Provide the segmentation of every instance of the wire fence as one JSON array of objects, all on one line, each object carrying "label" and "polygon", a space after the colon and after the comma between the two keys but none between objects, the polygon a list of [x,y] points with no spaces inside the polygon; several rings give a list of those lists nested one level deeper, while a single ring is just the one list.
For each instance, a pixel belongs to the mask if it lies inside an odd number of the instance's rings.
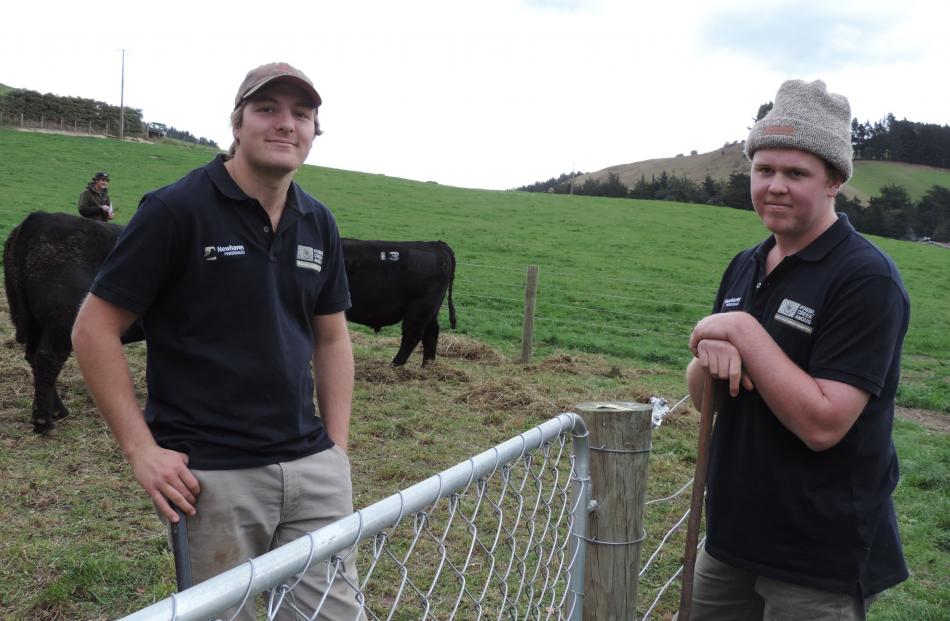
[{"label": "wire fence", "polygon": [[[276,619],[282,610],[300,619],[322,618],[324,599],[308,609],[294,595],[295,588],[307,570],[317,567],[327,583],[341,582],[352,604],[352,619],[441,619],[580,619],[583,605],[585,549],[590,493],[587,431],[582,418],[568,412],[331,525],[122,619],[128,621],[232,619],[248,601],[256,608],[256,618]],[[645,502],[646,525],[659,531],[645,539],[655,547],[639,569],[640,596],[650,605],[638,605],[639,621],[647,621],[665,599],[664,610],[669,611],[682,570],[682,528],[689,516],[688,498],[693,478],[671,493]],[[654,429],[684,405],[688,395],[671,407],[665,399],[652,398]],[[356,553],[360,578],[351,581],[344,575],[345,561]]]},{"label": "wire fence", "polygon": [[[603,274],[571,273],[561,269],[550,271],[541,266],[537,287],[532,333],[534,343],[538,345],[637,358],[653,362],[677,362],[682,358],[689,335],[697,320],[708,314],[715,289],[706,285],[680,284],[678,280],[619,278]],[[480,337],[513,345],[522,341],[525,316],[526,267],[472,263],[461,260],[457,266],[457,276],[453,296],[459,309],[460,329]]]},{"label": "wire fence", "polygon": [[[36,130],[44,130],[50,132],[58,132],[99,136],[117,136],[119,132],[119,122],[107,119],[70,118],[63,115],[59,115],[48,117],[43,115],[31,117],[23,114],[0,111],[0,126]],[[124,135],[145,137],[145,125],[141,123],[132,124],[127,122],[124,128]]]},{"label": "wire fence", "polygon": [[[128,621],[204,620],[230,610],[231,617],[259,594],[265,594],[255,605],[258,614],[272,620],[283,610],[304,619],[318,619],[326,602],[322,599],[311,608],[302,608],[293,591],[306,571],[321,564],[326,584],[342,583],[353,604],[354,619],[580,619],[583,593],[584,545],[589,484],[586,428],[580,416],[564,413],[533,429],[335,523],[124,618]],[[360,577],[356,582],[345,579],[343,560],[355,550],[360,558]]]}]

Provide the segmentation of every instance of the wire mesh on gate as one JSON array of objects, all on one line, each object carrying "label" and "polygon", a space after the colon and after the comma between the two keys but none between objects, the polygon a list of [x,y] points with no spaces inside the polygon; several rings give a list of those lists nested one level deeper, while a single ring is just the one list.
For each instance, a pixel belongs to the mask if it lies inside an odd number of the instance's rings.
[{"label": "wire mesh on gate", "polygon": [[[125,620],[153,619],[174,620],[206,619],[254,600],[254,595],[267,591],[257,606],[259,615],[272,620],[282,613],[290,618],[321,619],[323,599],[307,610],[293,594],[300,575],[321,565],[318,573],[332,584],[337,581],[357,605],[354,619],[503,620],[580,619],[582,597],[587,501],[590,489],[587,466],[587,433],[582,420],[576,414],[564,414],[333,524],[132,615]],[[346,580],[342,559],[357,546],[359,581]]]}]

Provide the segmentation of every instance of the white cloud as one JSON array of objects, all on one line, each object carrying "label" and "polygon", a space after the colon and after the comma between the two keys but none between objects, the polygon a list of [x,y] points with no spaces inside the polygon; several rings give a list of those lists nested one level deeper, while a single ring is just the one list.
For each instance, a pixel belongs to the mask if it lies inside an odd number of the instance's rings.
[{"label": "white cloud", "polygon": [[[825,80],[831,90],[848,95],[857,118],[876,120],[890,112],[919,121],[950,123],[950,88],[943,76],[950,51],[941,30],[949,11],[942,5],[911,1],[895,6],[851,2],[827,8],[817,3],[672,1],[650,5],[619,0],[484,0],[476,4],[428,0],[279,3],[121,3],[109,0],[94,7],[64,2],[50,8],[41,28],[9,28],[0,42],[0,82],[17,87],[119,103],[120,49],[127,48],[125,101],[148,117],[229,145],[228,117],[236,88],[250,67],[280,59],[300,67],[313,79],[325,102],[320,114],[326,134],[316,141],[310,163],[470,187],[508,188],[576,169],[589,171],[615,164],[717,148],[724,142],[743,138],[759,104],[772,99],[781,81],[790,77]],[[33,23],[32,11],[7,7],[4,23]]]}]

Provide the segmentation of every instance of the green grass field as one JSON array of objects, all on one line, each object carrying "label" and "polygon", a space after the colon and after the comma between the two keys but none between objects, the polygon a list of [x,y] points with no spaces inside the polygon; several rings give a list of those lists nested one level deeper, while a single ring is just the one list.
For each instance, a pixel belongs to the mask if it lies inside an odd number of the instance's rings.
[{"label": "green grass field", "polygon": [[[526,267],[535,263],[540,269],[535,340],[539,356],[561,348],[603,354],[647,368],[682,369],[691,356],[685,346],[692,325],[709,311],[722,269],[736,252],[762,239],[764,231],[754,214],[730,209],[675,203],[461,189],[420,182],[307,166],[297,176],[302,186],[332,207],[344,236],[372,239],[444,239],[454,248],[458,262],[455,299],[459,312],[459,332],[487,341],[507,352],[520,351]],[[2,236],[33,209],[74,212],[79,193],[95,170],[107,170],[112,176],[110,192],[119,211],[117,222],[127,221],[144,192],[172,181],[210,158],[211,150],[166,144],[120,143],[110,140],[0,131],[0,153],[11,153],[0,175],[0,198],[5,206],[0,222]],[[950,334],[944,328],[947,303],[950,298],[950,254],[942,248],[872,237],[900,266],[913,302],[912,324],[905,344],[904,380],[898,400],[902,405],[950,412]]]},{"label": "green grass field", "polygon": [[950,187],[950,171],[927,166],[889,162],[873,161],[856,161],[854,176],[848,184],[858,191],[858,195],[866,206],[870,197],[879,195],[881,188],[886,185],[895,185],[904,186],[912,200],[917,201],[934,185]]},{"label": "green grass field", "polygon": [[[352,442],[356,504],[363,507],[582,401],[598,399],[642,400],[655,393],[676,400],[685,394],[681,371],[690,357],[685,345],[692,324],[708,311],[723,267],[736,252],[765,236],[755,214],[710,206],[472,190],[308,166],[299,173],[298,182],[332,207],[344,236],[381,239],[444,239],[454,248],[459,262],[454,292],[460,328],[443,342],[475,349],[475,356],[445,356],[434,372],[392,371],[386,363],[396,351],[395,327],[376,337],[357,329],[358,378]],[[28,369],[0,311],[0,547],[0,619],[107,619],[171,593],[173,572],[162,533],[92,405],[71,360],[64,374],[64,399],[75,413],[51,439],[34,438],[28,424],[31,395]],[[78,195],[95,170],[108,170],[119,222],[127,221],[143,192],[170,182],[212,157],[209,149],[0,130],[0,238],[33,209],[74,212]],[[943,619],[950,608],[950,568],[947,561],[950,443],[947,435],[902,422],[894,431],[905,475],[896,497],[913,579],[886,594],[872,612],[872,619]],[[944,327],[950,292],[950,254],[942,248],[874,238],[899,264],[913,300],[913,317],[905,347],[901,405],[950,413],[950,340]],[[689,478],[695,446],[694,412],[663,425],[655,436],[649,497],[664,495]],[[525,268],[540,265],[535,364],[524,366],[509,363],[520,350]],[[676,568],[676,553],[640,588],[644,598]],[[653,544],[661,535],[672,515],[647,515]],[[663,601],[660,618],[675,608],[675,593]],[[134,351],[136,377],[141,381],[141,349]]]}]

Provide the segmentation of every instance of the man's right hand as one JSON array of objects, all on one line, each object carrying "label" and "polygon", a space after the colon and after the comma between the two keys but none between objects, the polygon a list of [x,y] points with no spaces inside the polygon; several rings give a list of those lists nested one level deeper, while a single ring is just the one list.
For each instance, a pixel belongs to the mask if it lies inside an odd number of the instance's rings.
[{"label": "man's right hand", "polygon": [[713,339],[703,339],[696,345],[696,357],[700,366],[706,370],[714,379],[729,380],[729,394],[734,397],[738,395],[740,387],[750,391],[754,388],[752,381],[743,366],[741,357],[736,347],[728,341]]},{"label": "man's right hand", "polygon": [[172,523],[178,523],[179,517],[170,503],[178,506],[185,514],[192,516],[196,514],[194,503],[200,491],[199,483],[187,466],[188,458],[186,454],[152,445],[129,456],[135,476],[141,486],[149,495],[160,512]]}]

